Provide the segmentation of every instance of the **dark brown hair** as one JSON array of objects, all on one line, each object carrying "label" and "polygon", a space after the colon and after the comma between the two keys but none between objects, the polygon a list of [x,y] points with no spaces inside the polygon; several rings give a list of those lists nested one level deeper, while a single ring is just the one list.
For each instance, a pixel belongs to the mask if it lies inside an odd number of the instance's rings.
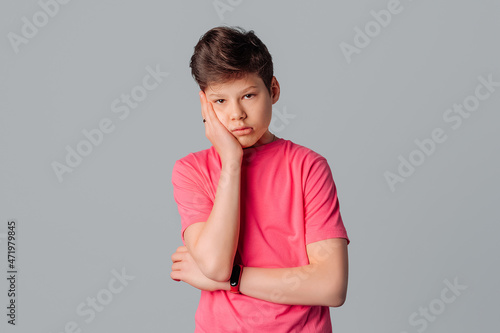
[{"label": "dark brown hair", "polygon": [[211,84],[220,84],[234,78],[240,78],[249,73],[255,73],[262,79],[269,92],[271,91],[271,84],[273,76],[273,68],[272,57],[264,43],[255,35],[253,29],[247,32],[242,28],[237,26],[233,27],[221,26],[213,28],[205,33],[200,39],[194,48],[194,52],[190,61],[190,65],[192,76],[203,91]]}]

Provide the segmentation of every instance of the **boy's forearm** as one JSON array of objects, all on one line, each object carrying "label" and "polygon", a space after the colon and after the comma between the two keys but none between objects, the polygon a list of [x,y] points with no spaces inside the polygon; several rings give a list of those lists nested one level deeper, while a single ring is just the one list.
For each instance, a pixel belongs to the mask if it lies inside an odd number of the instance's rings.
[{"label": "boy's forearm", "polygon": [[238,243],[240,224],[240,197],[241,175],[241,161],[235,160],[231,162],[223,163],[217,189],[213,207],[210,215],[199,235],[196,243],[193,248],[193,256],[198,263],[200,268],[205,275],[210,278],[217,281],[227,281],[231,273],[232,266]]},{"label": "boy's forearm", "polygon": [[[310,264],[305,266],[288,268],[274,268],[244,267],[239,288],[240,292],[245,295],[274,303],[293,305],[319,305],[333,307],[341,306],[345,301],[347,286],[347,282],[346,277],[339,274],[332,274],[323,269],[320,265],[314,264]],[[221,290],[230,290],[229,282],[222,282],[218,285]]]}]

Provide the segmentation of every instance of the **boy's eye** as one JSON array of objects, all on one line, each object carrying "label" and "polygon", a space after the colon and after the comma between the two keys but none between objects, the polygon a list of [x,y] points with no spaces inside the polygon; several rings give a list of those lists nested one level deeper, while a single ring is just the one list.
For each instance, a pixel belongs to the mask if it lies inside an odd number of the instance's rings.
[{"label": "boy's eye", "polygon": [[[219,104],[225,103],[223,102],[226,100],[222,99],[218,99],[217,101],[216,99],[214,103]],[[247,94],[243,96],[247,99],[253,98],[251,97],[255,96],[255,94]]]}]

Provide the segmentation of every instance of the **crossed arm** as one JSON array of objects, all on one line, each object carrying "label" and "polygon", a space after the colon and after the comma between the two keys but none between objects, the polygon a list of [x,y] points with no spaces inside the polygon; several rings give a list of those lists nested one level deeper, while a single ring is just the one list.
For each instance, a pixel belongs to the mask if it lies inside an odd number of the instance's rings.
[{"label": "crossed arm", "polygon": [[[318,305],[334,307],[340,306],[344,303],[347,291],[348,271],[348,264],[347,241],[343,238],[332,238],[308,244],[306,248],[310,264],[304,266],[287,268],[272,268],[244,267],[240,283],[240,292],[245,295],[275,303],[295,305]],[[230,290],[229,282],[211,280],[202,273],[187,247],[181,245],[172,256],[172,267],[171,278],[177,281],[183,281],[201,290]]]},{"label": "crossed arm", "polygon": [[[230,161],[232,163],[222,164],[221,175],[212,209],[207,221],[194,223],[185,229],[184,234],[185,246],[180,246],[172,256],[172,267],[171,278],[177,281],[183,281],[201,290],[213,291],[218,290],[230,290],[229,278],[236,251],[239,232],[240,201],[241,161]],[[239,288],[241,293],[248,296],[280,304],[301,305],[319,305],[335,307],[343,305],[346,297],[348,276],[347,240],[342,238],[331,238],[307,244],[306,248],[309,264],[304,266],[284,268],[244,267]],[[176,178],[178,185],[190,189],[197,186],[189,181],[189,177]],[[328,185],[328,169],[321,170],[322,179],[327,177],[324,183]],[[332,191],[332,187],[325,186],[325,190]],[[316,192],[324,189],[317,187]]]}]

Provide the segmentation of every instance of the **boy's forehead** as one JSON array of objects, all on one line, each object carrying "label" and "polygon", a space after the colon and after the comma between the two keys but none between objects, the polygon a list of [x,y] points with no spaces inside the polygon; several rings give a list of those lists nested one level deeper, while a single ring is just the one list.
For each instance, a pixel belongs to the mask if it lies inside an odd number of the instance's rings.
[{"label": "boy's forehead", "polygon": [[263,83],[262,79],[258,75],[254,73],[250,73],[240,77],[236,77],[230,78],[222,82],[216,83],[208,83],[207,88],[207,95],[213,95],[222,94],[226,92],[235,91],[242,91],[253,88],[259,88]]}]

